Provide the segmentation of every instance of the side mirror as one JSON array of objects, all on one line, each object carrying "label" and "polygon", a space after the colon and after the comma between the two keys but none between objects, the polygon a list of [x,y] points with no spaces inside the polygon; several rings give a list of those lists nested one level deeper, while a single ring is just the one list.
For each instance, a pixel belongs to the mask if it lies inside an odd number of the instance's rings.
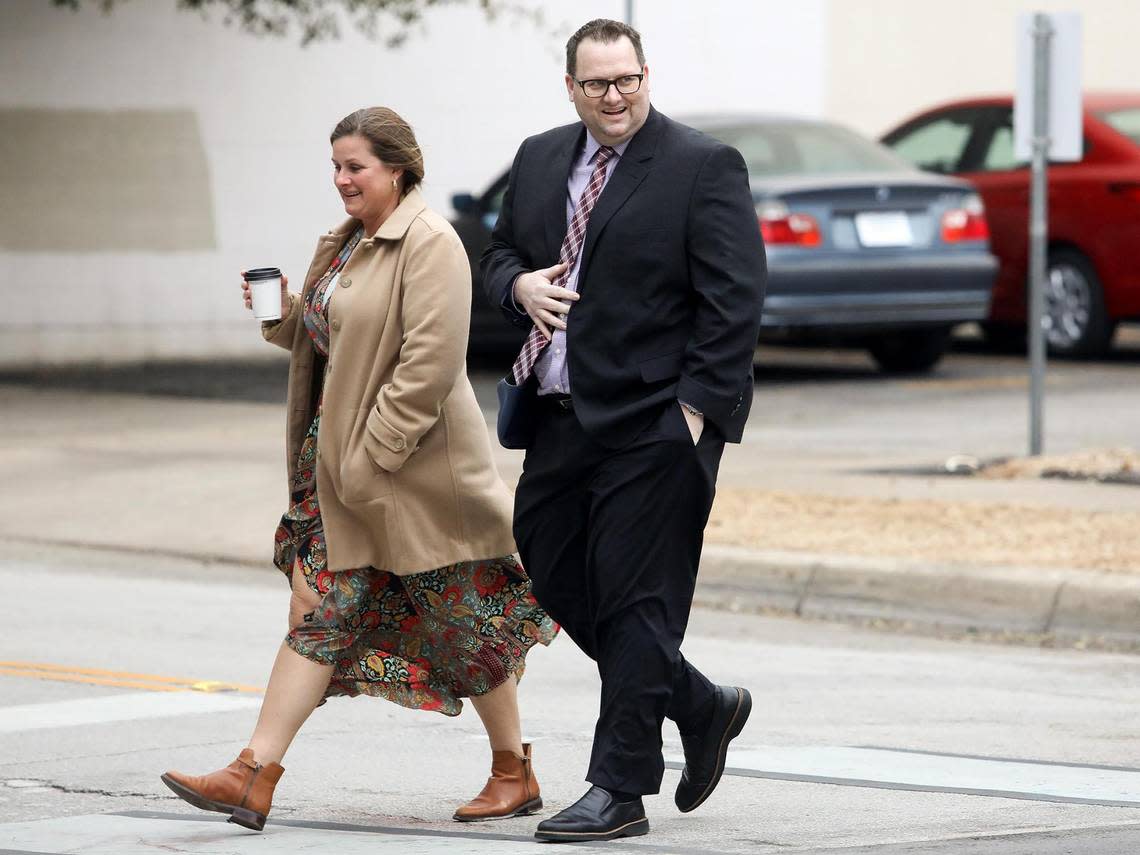
[{"label": "side mirror", "polygon": [[478,201],[471,193],[465,192],[452,194],[451,203],[456,212],[461,214],[476,213],[478,206]]}]

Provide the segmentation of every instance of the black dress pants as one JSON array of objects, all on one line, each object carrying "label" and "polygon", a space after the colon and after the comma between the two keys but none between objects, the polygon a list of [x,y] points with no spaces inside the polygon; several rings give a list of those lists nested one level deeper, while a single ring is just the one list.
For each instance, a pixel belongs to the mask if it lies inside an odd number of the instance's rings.
[{"label": "black dress pants", "polygon": [[605,788],[639,794],[658,793],[664,770],[661,733],[663,719],[669,717],[684,731],[710,709],[714,686],[679,653],[691,607],[703,538],[724,441],[709,424],[695,446],[679,405],[670,399],[654,422],[627,446],[617,450],[602,447],[586,434],[572,412],[541,403],[535,439],[527,452],[515,499],[514,534],[537,600],[586,654],[596,661],[601,679],[601,701],[587,781]]}]

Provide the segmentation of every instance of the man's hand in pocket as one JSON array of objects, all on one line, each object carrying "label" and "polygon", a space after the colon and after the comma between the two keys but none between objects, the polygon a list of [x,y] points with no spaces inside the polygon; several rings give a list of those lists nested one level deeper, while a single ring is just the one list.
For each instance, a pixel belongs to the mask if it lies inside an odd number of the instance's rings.
[{"label": "man's hand in pocket", "polygon": [[704,422],[704,418],[703,414],[695,414],[678,401],[678,406],[680,406],[694,443],[694,445],[698,443],[703,432]]}]

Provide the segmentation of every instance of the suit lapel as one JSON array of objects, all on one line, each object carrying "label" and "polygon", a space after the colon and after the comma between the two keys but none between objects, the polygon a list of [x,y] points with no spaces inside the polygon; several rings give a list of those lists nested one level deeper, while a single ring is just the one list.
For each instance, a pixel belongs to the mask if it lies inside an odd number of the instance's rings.
[{"label": "suit lapel", "polygon": [[661,116],[651,107],[645,124],[632,139],[624,154],[620,157],[590,216],[582,249],[578,287],[582,289],[591,254],[598,238],[608,222],[625,203],[646,176],[651,168],[661,127]]},{"label": "suit lapel", "polygon": [[542,203],[547,255],[552,265],[558,261],[560,251],[568,226],[566,215],[567,186],[573,161],[580,151],[585,132],[584,126],[580,124],[569,128],[574,132],[567,134],[566,142],[558,146],[550,166],[551,174],[557,178],[550,191]]}]

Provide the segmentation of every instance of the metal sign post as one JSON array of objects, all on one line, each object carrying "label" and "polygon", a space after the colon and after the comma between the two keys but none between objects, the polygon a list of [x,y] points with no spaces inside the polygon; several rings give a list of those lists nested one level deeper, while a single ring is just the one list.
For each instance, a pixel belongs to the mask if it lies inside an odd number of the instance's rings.
[{"label": "metal sign post", "polygon": [[1030,376],[1029,455],[1040,455],[1043,449],[1044,395],[1046,360],[1046,306],[1048,278],[1048,167],[1050,162],[1082,160],[1083,152],[1083,125],[1080,83],[1081,47],[1081,21],[1077,13],[1019,14],[1017,26],[1017,85],[1014,112],[1014,155],[1020,162],[1031,161],[1031,198],[1028,234],[1029,242],[1028,325]]},{"label": "metal sign post", "polygon": [[1033,37],[1034,41],[1033,130],[1032,145],[1031,206],[1029,226],[1030,252],[1030,282],[1028,316],[1030,373],[1029,455],[1041,455],[1043,448],[1043,405],[1046,356],[1043,316],[1048,226],[1048,181],[1047,170],[1050,146],[1049,127],[1049,81],[1050,45],[1054,30],[1047,15],[1038,13],[1034,17]]}]

